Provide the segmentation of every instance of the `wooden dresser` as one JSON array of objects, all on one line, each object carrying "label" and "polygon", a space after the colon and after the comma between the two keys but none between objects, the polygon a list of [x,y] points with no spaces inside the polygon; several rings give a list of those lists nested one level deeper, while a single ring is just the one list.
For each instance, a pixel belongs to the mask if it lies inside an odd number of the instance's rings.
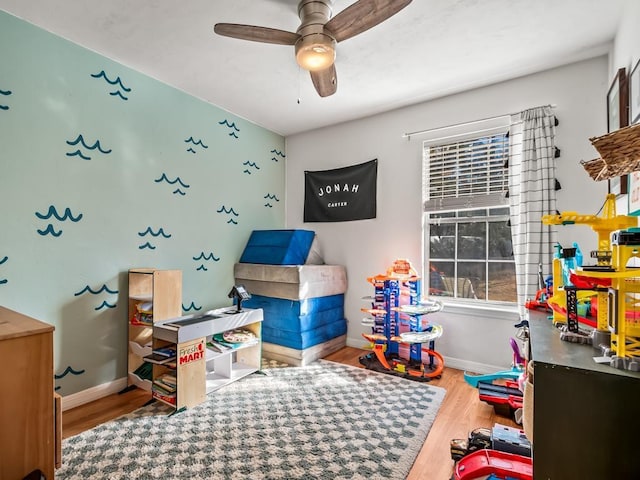
[{"label": "wooden dresser", "polygon": [[48,480],[53,480],[57,449],[59,458],[59,446],[55,433],[55,424],[60,425],[60,417],[56,418],[54,403],[53,336],[54,327],[50,325],[0,306],[0,357],[2,364],[2,395],[0,395],[0,479],[20,480],[33,471],[40,468]]}]

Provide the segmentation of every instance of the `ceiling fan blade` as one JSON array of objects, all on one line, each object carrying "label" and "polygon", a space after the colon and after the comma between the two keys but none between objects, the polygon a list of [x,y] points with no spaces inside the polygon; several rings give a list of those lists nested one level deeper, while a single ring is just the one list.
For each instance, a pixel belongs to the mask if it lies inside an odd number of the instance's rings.
[{"label": "ceiling fan blade", "polygon": [[334,94],[337,90],[337,75],[334,63],[331,66],[324,70],[318,71],[311,71],[310,73],[313,84],[316,90],[321,97],[326,97]]},{"label": "ceiling fan blade", "polygon": [[294,45],[301,36],[295,33],[282,30],[264,27],[238,24],[223,23],[219,23],[214,26],[214,32],[219,35],[240,39],[265,43],[288,45]]},{"label": "ceiling fan blade", "polygon": [[325,28],[330,32],[337,42],[343,41],[367,30],[373,27],[394,15],[410,4],[412,0],[359,0],[339,13],[325,24]]}]

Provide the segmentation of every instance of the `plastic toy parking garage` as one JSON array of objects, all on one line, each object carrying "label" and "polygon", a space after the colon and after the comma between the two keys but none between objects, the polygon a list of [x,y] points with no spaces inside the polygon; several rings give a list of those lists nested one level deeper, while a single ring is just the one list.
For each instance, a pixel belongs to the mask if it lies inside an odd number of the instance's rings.
[{"label": "plastic toy parking garage", "polygon": [[395,375],[418,381],[427,381],[441,376],[444,366],[443,358],[435,349],[435,340],[443,334],[442,326],[426,320],[425,316],[442,310],[442,303],[420,298],[421,285],[420,278],[407,260],[396,260],[386,273],[367,278],[374,288],[374,296],[366,298],[372,300],[370,307],[361,310],[370,315],[362,320],[363,325],[371,327],[371,333],[363,334],[373,351],[359,358],[360,363],[367,368],[376,371]]}]

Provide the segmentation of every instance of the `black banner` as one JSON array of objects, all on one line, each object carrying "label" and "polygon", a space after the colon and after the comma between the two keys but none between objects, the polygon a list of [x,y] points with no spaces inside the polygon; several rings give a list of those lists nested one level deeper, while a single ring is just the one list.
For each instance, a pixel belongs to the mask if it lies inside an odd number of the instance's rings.
[{"label": "black banner", "polygon": [[337,169],[311,172],[305,170],[304,222],[335,222],[376,218],[377,158],[365,163]]}]

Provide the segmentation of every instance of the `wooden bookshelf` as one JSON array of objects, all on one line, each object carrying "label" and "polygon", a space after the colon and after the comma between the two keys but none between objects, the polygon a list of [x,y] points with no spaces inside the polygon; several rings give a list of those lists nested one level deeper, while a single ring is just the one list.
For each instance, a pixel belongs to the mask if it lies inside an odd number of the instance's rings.
[{"label": "wooden bookshelf", "polygon": [[[150,268],[129,269],[128,278],[129,282],[128,299],[128,385],[142,388],[151,391],[151,381],[140,377],[134,372],[144,364],[143,357],[151,353],[153,334],[153,323],[172,318],[180,317],[182,313],[182,272],[178,270],[162,270]],[[136,321],[136,315],[139,304],[147,303],[151,304],[152,320],[146,324]]]}]

